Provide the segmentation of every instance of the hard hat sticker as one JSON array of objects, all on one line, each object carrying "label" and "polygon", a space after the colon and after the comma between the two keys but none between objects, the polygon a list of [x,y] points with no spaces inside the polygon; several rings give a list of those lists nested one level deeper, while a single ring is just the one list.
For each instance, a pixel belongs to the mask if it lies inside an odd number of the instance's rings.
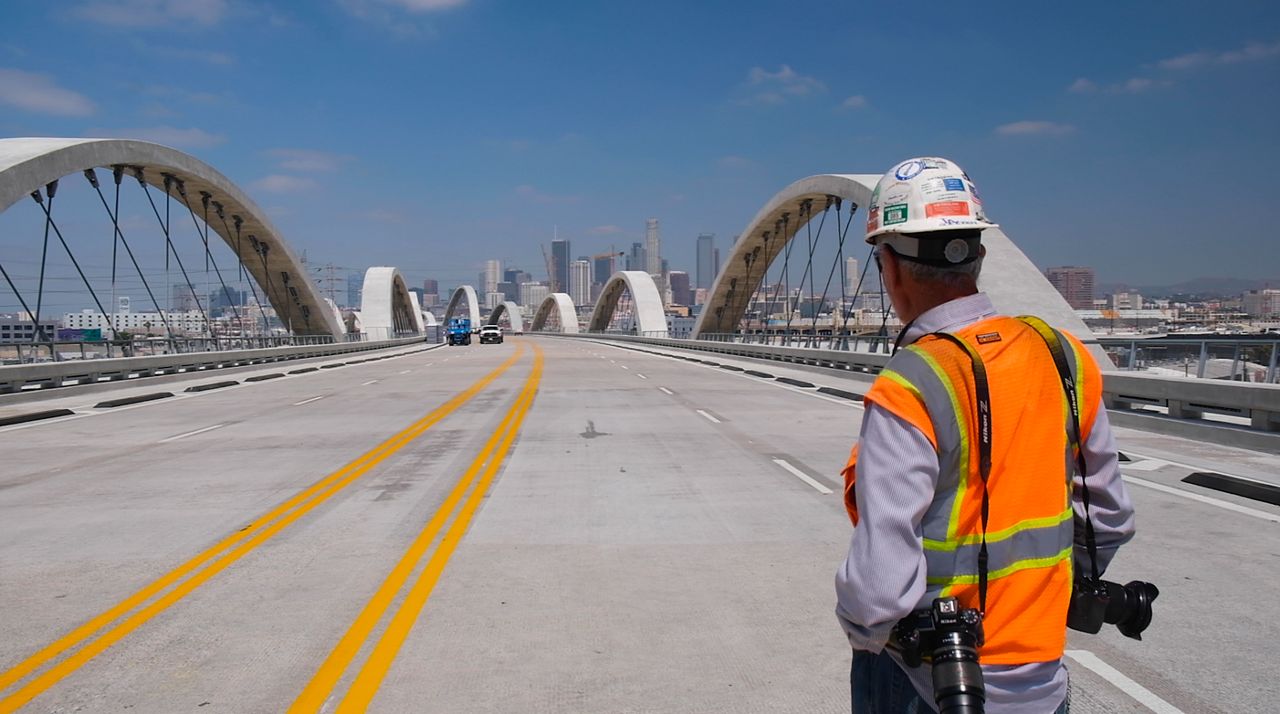
[{"label": "hard hat sticker", "polygon": [[903,223],[908,220],[908,207],[905,203],[887,206],[883,210],[883,221],[885,226]]},{"label": "hard hat sticker", "polygon": [[929,218],[937,216],[966,216],[970,215],[970,211],[969,204],[965,201],[945,201],[926,204],[925,209],[926,217]]},{"label": "hard hat sticker", "polygon": [[954,191],[965,192],[965,185],[963,180],[959,178],[942,178],[945,190],[950,191]]},{"label": "hard hat sticker", "polygon": [[874,206],[869,210],[867,224],[867,231],[870,232],[878,229],[879,225],[879,208]]}]

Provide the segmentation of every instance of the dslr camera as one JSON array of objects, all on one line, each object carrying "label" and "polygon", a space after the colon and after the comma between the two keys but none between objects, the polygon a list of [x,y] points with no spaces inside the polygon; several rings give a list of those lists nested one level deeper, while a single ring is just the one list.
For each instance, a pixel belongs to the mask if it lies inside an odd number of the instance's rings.
[{"label": "dslr camera", "polygon": [[905,664],[916,668],[927,658],[931,661],[934,698],[940,714],[980,714],[984,711],[985,689],[978,659],[978,649],[984,642],[981,613],[975,609],[961,607],[954,597],[934,599],[930,609],[916,611],[896,624],[893,632]]},{"label": "dslr camera", "polygon": [[1152,602],[1159,596],[1159,590],[1153,583],[1134,580],[1123,586],[1117,583],[1088,577],[1077,577],[1074,582],[1068,613],[1067,624],[1069,628],[1090,634],[1097,634],[1104,623],[1116,625],[1121,634],[1136,640],[1142,640],[1141,633],[1150,625],[1152,618]]}]

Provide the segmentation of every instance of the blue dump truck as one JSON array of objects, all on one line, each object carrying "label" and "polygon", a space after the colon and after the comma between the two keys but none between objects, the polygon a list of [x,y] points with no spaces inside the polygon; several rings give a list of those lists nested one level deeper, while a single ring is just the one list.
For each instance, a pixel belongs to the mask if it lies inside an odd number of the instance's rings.
[{"label": "blue dump truck", "polygon": [[471,341],[472,330],[471,329],[471,321],[467,318],[453,318],[449,320],[447,336],[449,345],[469,345]]}]

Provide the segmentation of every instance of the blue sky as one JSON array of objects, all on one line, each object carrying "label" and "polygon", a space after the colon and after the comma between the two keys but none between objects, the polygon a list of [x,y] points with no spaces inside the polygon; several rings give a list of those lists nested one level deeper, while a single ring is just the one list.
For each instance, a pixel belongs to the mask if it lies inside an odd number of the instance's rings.
[{"label": "blue sky", "polygon": [[201,157],[245,188],[312,263],[400,265],[414,282],[433,276],[448,285],[471,280],[489,257],[542,273],[538,242],[549,242],[554,225],[580,255],[642,239],[645,217],[659,217],[672,268],[692,270],[696,233],[715,232],[722,250],[776,190],[813,173],[878,173],[904,157],[941,154],[960,162],[981,187],[989,213],[1038,265],[1092,264],[1102,281],[1158,285],[1206,275],[1280,280],[1276,225],[1280,63],[1280,5],[1271,2],[883,3],[837,2],[515,2],[511,0],[344,0],[289,3],[246,0],[95,0],[63,3],[6,3],[0,28],[0,136],[125,136],[160,141]]}]

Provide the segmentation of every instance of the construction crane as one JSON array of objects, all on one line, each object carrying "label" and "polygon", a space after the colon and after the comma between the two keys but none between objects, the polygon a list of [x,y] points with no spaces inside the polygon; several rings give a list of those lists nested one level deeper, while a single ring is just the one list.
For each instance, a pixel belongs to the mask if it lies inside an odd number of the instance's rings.
[{"label": "construction crane", "polygon": [[547,273],[548,285],[549,289],[553,290],[556,286],[555,272],[553,263],[546,250],[545,246],[540,243],[539,245],[543,255],[545,268]]}]

